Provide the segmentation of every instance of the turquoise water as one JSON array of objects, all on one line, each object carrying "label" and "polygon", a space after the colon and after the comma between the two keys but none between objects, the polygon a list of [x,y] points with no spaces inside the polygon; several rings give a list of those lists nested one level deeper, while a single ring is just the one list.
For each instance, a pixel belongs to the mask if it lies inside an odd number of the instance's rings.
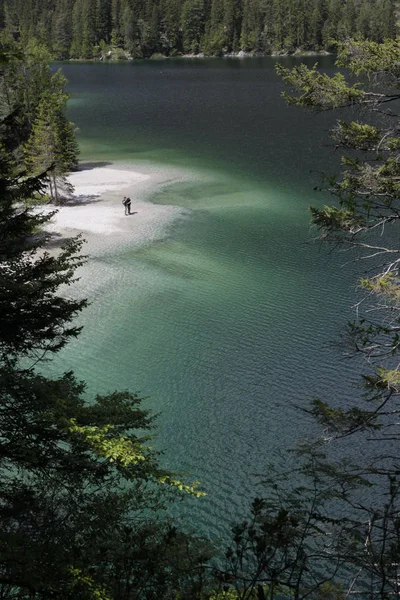
[{"label": "turquoise water", "polygon": [[[122,64],[71,64],[63,66],[73,97],[69,107],[70,117],[79,125],[82,160],[127,165],[182,168],[186,177],[167,182],[152,191],[151,202],[185,207],[185,215],[170,226],[164,239],[144,247],[124,247],[92,256],[87,278],[78,285],[93,302],[81,318],[86,330],[57,360],[53,369],[73,368],[88,383],[89,392],[106,392],[120,387],[142,392],[146,406],[160,413],[157,446],[165,451],[164,464],[199,477],[208,497],[180,504],[178,510],[184,520],[208,535],[223,534],[230,522],[244,515],[256,485],[254,474],[266,472],[268,462],[283,455],[286,448],[313,431],[313,425],[292,404],[304,405],[315,396],[339,401],[350,392],[338,379],[339,371],[350,377],[352,365],[342,361],[339,352],[330,345],[352,314],[353,280],[352,267],[341,268],[349,259],[310,242],[308,205],[329,202],[329,197],[313,192],[321,171],[333,172],[339,160],[324,143],[334,115],[311,115],[286,106],[280,96],[283,87],[274,70],[275,59],[141,62]],[[321,66],[331,70],[333,62],[328,57]]]}]

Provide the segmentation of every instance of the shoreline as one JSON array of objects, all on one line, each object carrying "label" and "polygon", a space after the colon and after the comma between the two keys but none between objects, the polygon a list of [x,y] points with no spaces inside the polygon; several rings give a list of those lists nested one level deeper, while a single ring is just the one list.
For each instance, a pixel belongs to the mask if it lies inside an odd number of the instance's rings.
[{"label": "shoreline", "polygon": [[203,53],[193,54],[185,54],[173,56],[169,56],[161,54],[155,54],[148,57],[138,58],[133,58],[123,51],[125,55],[118,54],[115,58],[111,56],[100,56],[96,58],[83,58],[55,59],[55,62],[68,63],[85,63],[89,62],[98,63],[119,63],[164,60],[197,59],[195,60],[210,59],[223,59],[266,58],[270,57],[274,58],[287,57],[292,57],[299,58],[332,56],[333,53],[325,50],[315,51],[311,50],[279,51],[275,51],[270,54],[257,54],[250,52],[242,51],[235,53],[230,53],[219,55],[208,55]]}]

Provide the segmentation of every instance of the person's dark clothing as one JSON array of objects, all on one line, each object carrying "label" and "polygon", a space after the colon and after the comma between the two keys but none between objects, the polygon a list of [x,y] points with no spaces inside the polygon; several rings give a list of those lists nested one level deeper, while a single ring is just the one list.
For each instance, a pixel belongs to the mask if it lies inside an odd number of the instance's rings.
[{"label": "person's dark clothing", "polygon": [[125,207],[125,215],[129,215],[131,211],[131,199],[128,197],[127,199],[125,196],[122,202]]}]

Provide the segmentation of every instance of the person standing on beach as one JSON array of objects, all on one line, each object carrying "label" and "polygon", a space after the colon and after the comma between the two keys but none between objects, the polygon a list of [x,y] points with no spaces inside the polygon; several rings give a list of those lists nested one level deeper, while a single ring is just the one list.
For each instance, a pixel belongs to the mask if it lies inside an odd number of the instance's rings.
[{"label": "person standing on beach", "polygon": [[129,215],[130,213],[131,203],[131,199],[126,197],[124,197],[122,203],[124,205],[125,209],[125,215]]}]

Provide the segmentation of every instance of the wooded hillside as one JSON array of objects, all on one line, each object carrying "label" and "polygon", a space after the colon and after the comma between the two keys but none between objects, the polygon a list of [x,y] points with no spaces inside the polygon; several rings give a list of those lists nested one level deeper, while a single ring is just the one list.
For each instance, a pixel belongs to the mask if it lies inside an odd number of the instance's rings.
[{"label": "wooded hillside", "polygon": [[113,49],[112,55],[118,57],[118,48],[122,59],[125,53],[134,58],[145,58],[159,53],[169,57],[187,54],[222,55],[242,51],[257,54],[268,54],[301,50],[331,50],[333,39],[342,41],[350,37],[359,36],[378,41],[395,36],[397,31],[395,0],[185,0],[66,0],[0,0],[1,25],[26,41],[35,38],[46,45],[56,59],[105,57]]}]

